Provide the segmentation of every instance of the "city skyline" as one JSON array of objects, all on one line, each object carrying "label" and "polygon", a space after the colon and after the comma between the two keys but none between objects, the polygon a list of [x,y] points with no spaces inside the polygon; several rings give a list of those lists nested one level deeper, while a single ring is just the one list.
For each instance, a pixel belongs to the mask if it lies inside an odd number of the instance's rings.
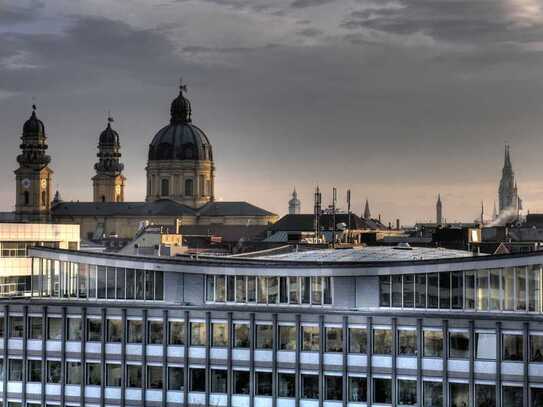
[{"label": "city skyline", "polygon": [[[92,5],[51,2],[6,3],[6,13],[0,15],[0,31],[5,39],[0,46],[0,117],[3,145],[0,156],[2,210],[12,210],[15,162],[22,125],[28,117],[34,100],[48,135],[55,184],[65,200],[91,201],[93,165],[96,160],[98,136],[105,127],[108,109],[112,111],[120,137],[127,181],[126,201],[141,201],[145,195],[145,166],[147,148],[156,130],[168,122],[168,103],[175,95],[180,74],[188,82],[194,122],[208,134],[215,151],[217,171],[216,198],[227,200],[246,200],[283,215],[295,184],[305,213],[312,211],[312,194],[315,184],[320,184],[325,206],[330,200],[332,186],[338,187],[340,205],[348,188],[353,192],[353,211],[360,213],[367,197],[375,218],[380,212],[386,222],[400,218],[403,225],[433,219],[435,199],[441,192],[444,219],[470,221],[479,217],[481,199],[489,215],[496,199],[505,141],[510,143],[513,165],[525,208],[533,212],[543,211],[543,184],[538,176],[539,152],[543,150],[541,115],[543,108],[543,76],[538,70],[542,57],[536,39],[541,30],[542,14],[536,1],[502,1],[483,7],[483,2],[451,2],[449,8],[439,9],[423,1],[391,2],[277,1],[273,6],[240,0],[142,3],[128,16],[122,6],[103,2]],[[449,27],[417,21],[417,13],[425,13],[437,21],[453,21]]]}]

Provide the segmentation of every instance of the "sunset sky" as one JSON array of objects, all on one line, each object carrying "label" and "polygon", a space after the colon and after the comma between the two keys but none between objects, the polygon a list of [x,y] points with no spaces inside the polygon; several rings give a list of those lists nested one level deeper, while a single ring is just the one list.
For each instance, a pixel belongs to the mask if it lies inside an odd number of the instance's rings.
[{"label": "sunset sky", "polygon": [[145,197],[145,169],[148,146],[155,133],[169,121],[169,104],[176,94],[180,75],[186,81],[193,110],[193,122],[205,131],[214,147],[217,200],[245,200],[282,215],[295,184],[305,213],[312,211],[312,190],[318,182],[328,203],[333,185],[337,187],[342,207],[347,187],[352,190],[354,211],[361,212],[368,197],[373,216],[381,212],[385,223],[400,218],[403,225],[434,218],[437,194],[441,192],[445,219],[470,221],[478,217],[482,200],[489,216],[496,198],[505,142],[510,144],[513,166],[526,210],[543,212],[543,2],[536,0],[126,0],[77,1],[71,0],[0,0],[0,210],[11,210],[14,206],[16,161],[22,126],[35,102],[48,134],[54,181],[65,200],[89,201],[98,134],[105,128],[107,113],[111,109],[121,141],[127,181],[126,200],[139,201]]}]

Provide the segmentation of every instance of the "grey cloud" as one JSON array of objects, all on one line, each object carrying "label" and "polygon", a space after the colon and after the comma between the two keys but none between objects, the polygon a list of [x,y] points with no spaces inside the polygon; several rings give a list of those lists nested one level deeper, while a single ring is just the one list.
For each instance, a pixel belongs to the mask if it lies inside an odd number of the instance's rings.
[{"label": "grey cloud", "polygon": [[302,8],[319,6],[337,1],[335,0],[295,0],[291,3],[291,7],[296,8]]},{"label": "grey cloud", "polygon": [[44,7],[44,3],[39,0],[32,0],[29,4],[25,6],[17,5],[13,5],[9,6],[0,4],[0,24],[7,25],[15,24],[23,22],[27,22],[32,20],[36,18],[40,10]]},{"label": "grey cloud", "polygon": [[297,34],[304,37],[315,37],[319,36],[323,34],[323,31],[319,29],[313,28],[305,28],[305,29],[298,31]]}]

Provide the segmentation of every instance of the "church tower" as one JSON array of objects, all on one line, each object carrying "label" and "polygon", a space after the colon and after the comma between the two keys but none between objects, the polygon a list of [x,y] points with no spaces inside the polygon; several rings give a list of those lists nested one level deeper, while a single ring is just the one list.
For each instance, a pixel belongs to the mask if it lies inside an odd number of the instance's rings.
[{"label": "church tower", "polygon": [[53,172],[48,166],[51,160],[50,156],[46,154],[47,146],[47,139],[43,122],[37,118],[35,105],[33,105],[31,117],[24,123],[20,146],[21,150],[21,154],[17,158],[20,167],[15,171],[16,179],[16,202],[15,211],[17,216],[28,219],[39,219],[48,217],[51,205],[52,181],[52,176]]},{"label": "church tower", "polygon": [[505,148],[504,165],[502,171],[502,175],[499,187],[499,214],[506,210],[517,210],[518,206],[518,193],[513,170],[512,168],[510,156],[510,149],[508,144]]},{"label": "church tower", "polygon": [[122,174],[124,167],[119,161],[121,156],[120,149],[119,134],[110,126],[114,119],[108,116],[108,123],[106,129],[100,134],[98,148],[98,152],[97,156],[99,160],[95,165],[96,175],[92,178],[93,184],[93,198],[94,202],[124,202],[124,188],[126,179]]},{"label": "church tower", "polygon": [[443,224],[442,223],[443,218],[442,217],[442,202],[440,198],[440,194],[438,194],[438,198],[436,204],[436,223],[439,225]]},{"label": "church tower", "polygon": [[292,193],[292,197],[289,201],[288,204],[289,210],[289,214],[293,215],[294,214],[300,214],[301,210],[301,203],[298,197],[295,187]]},{"label": "church tower", "polygon": [[371,213],[370,211],[368,199],[366,199],[364,211],[363,216],[363,218],[367,220],[370,219],[371,219]]}]

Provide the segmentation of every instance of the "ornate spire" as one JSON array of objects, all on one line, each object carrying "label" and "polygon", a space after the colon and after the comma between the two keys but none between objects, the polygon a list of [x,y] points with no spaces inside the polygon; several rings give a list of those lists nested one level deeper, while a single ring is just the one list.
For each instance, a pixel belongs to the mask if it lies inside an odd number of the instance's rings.
[{"label": "ornate spire", "polygon": [[107,121],[107,125],[105,130],[103,130],[99,137],[98,151],[97,156],[100,160],[95,165],[96,172],[100,175],[108,175],[113,176],[120,175],[125,166],[119,162],[121,156],[120,149],[119,134],[112,128],[111,124],[114,120],[110,112],[108,110]]},{"label": "ornate spire", "polygon": [[191,123],[191,114],[192,114],[190,101],[183,96],[187,91],[187,85],[183,83],[182,79],[181,77],[179,88],[179,95],[172,102],[170,112],[171,110],[171,123]]},{"label": "ornate spire", "polygon": [[24,123],[23,127],[20,147],[22,152],[17,158],[17,160],[22,167],[37,169],[41,169],[47,166],[51,160],[50,156],[46,155],[47,145],[47,139],[43,122],[39,120],[36,114],[36,105],[32,103],[32,112],[30,118]]}]

